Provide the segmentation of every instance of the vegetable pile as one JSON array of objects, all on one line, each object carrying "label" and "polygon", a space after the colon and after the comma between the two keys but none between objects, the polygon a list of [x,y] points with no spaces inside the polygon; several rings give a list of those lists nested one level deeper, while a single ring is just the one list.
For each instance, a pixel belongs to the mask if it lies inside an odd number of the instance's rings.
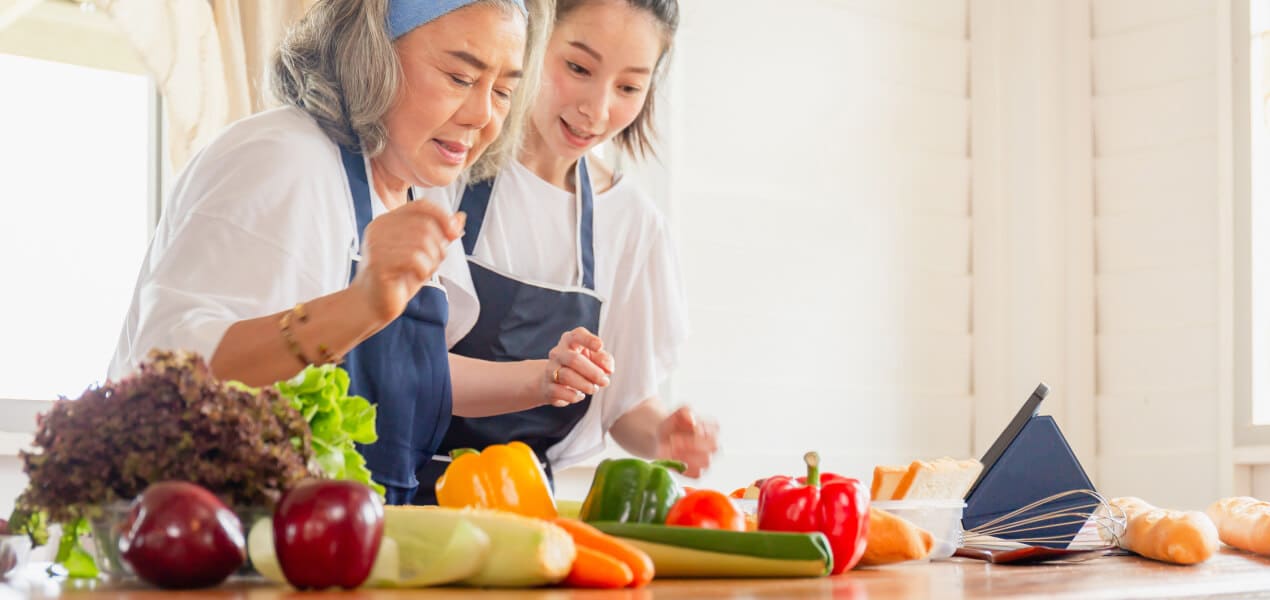
[{"label": "vegetable pile", "polygon": [[214,380],[205,362],[195,355],[155,351],[133,376],[88,390],[77,400],[61,399],[39,419],[34,444],[36,451],[21,454],[30,483],[16,504],[25,509],[44,510],[52,522],[70,522],[107,503],[132,500],[151,484],[169,479],[196,482],[234,506],[273,506],[285,491],[310,475],[307,465],[312,453],[306,419],[271,388],[255,393]]}]

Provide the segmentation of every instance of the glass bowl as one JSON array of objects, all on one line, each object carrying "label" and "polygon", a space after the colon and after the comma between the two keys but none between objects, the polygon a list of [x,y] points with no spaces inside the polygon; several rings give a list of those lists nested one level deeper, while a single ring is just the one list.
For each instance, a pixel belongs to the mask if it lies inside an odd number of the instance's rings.
[{"label": "glass bowl", "polygon": [[[131,503],[121,501],[104,505],[96,516],[90,519],[92,539],[85,545],[93,555],[101,574],[113,579],[125,579],[136,577],[129,565],[121,558],[118,547],[120,538],[124,532]],[[257,520],[271,516],[273,511],[263,507],[234,508],[233,510],[243,525],[243,540]],[[247,559],[236,574],[240,576],[249,576],[258,574]]]},{"label": "glass bowl", "polygon": [[961,521],[966,504],[962,499],[942,500],[924,500],[875,501],[870,505],[906,520],[931,533],[935,542],[928,559],[937,560],[950,558],[962,543],[963,534]]},{"label": "glass bowl", "polygon": [[32,547],[32,542],[26,534],[20,535],[0,535],[0,579],[21,569],[28,561]]}]

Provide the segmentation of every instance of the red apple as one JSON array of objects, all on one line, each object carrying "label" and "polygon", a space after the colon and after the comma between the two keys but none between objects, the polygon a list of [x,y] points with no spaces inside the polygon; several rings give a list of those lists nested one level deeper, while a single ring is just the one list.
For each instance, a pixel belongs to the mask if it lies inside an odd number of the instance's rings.
[{"label": "red apple", "polygon": [[303,483],[285,494],[276,509],[273,520],[275,550],[279,563],[288,582],[300,589],[320,589],[336,586],[351,589],[361,585],[369,576],[383,536],[384,510],[379,496],[369,487],[353,481],[311,480]]},{"label": "red apple", "polygon": [[118,546],[122,558],[142,580],[164,588],[194,588],[214,586],[222,582],[244,563],[245,557],[245,540],[241,523],[237,516],[209,491],[193,483],[178,481],[169,481],[150,485],[133,503],[125,522]]}]

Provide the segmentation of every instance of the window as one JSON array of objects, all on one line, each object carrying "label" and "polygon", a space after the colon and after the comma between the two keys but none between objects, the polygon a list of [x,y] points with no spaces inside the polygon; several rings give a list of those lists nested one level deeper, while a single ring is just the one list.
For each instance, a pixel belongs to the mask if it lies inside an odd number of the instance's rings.
[{"label": "window", "polygon": [[[112,67],[94,47],[111,43],[110,51],[125,56],[132,50],[92,19],[105,19],[60,3],[44,3],[6,30],[7,43],[0,44],[0,76],[6,91],[0,98],[0,164],[5,165],[0,182],[0,252],[4,261],[0,317],[0,429],[26,431],[35,424],[10,422],[28,411],[14,409],[23,400],[49,400],[61,395],[76,397],[85,387],[104,380],[156,216],[158,185],[158,137],[160,122],[154,83],[148,76]],[[85,46],[85,61],[66,55],[66,45],[76,39]]]}]

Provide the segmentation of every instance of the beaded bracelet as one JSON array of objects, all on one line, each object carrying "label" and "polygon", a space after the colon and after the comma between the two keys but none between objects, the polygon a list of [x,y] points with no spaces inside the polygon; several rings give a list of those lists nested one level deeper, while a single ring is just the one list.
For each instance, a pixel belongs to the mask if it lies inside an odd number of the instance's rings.
[{"label": "beaded bracelet", "polygon": [[316,364],[306,356],[301,347],[292,334],[291,321],[293,315],[300,324],[308,323],[308,317],[304,303],[298,303],[293,309],[282,316],[279,323],[281,332],[284,339],[293,355],[305,365],[330,363],[339,364],[343,362],[343,357],[336,357],[325,344],[318,344],[317,349],[319,353],[319,360]]},{"label": "beaded bracelet", "polygon": [[[313,364],[308,358],[299,344],[295,339],[291,330],[291,315],[297,311],[292,310],[283,314],[279,321],[280,331],[284,340],[292,354],[305,366]],[[307,320],[307,317],[302,317],[301,322]]]}]

